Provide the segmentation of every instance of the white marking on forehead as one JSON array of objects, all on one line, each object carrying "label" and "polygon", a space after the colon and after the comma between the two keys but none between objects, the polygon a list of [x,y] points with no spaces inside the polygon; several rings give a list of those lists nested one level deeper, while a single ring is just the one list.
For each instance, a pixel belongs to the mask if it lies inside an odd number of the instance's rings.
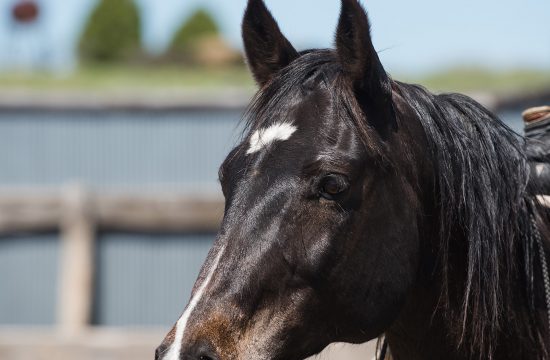
[{"label": "white marking on forehead", "polygon": [[294,125],[284,122],[275,124],[267,128],[258,130],[251,136],[250,141],[250,147],[247,152],[247,155],[254,153],[260,150],[264,147],[276,141],[283,141],[288,140],[297,129]]},{"label": "white marking on forehead", "polygon": [[536,196],[539,203],[545,207],[550,208],[550,196],[546,195],[538,195]]},{"label": "white marking on forehead", "polygon": [[545,168],[545,164],[537,164],[535,168],[536,168],[536,175],[539,176],[544,172]]},{"label": "white marking on forehead", "polygon": [[183,338],[188,321],[192,312],[199,302],[203,295],[205,290],[210,282],[212,277],[216,270],[221,257],[226,247],[222,247],[213,262],[206,278],[196,292],[182,315],[176,324],[176,330],[173,342],[169,350],[163,358],[163,360],[179,360],[181,351]]}]

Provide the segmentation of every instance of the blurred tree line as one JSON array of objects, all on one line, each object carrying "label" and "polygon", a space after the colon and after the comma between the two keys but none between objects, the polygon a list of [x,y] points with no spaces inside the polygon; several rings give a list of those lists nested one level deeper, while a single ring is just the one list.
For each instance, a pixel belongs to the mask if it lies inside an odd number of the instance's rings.
[{"label": "blurred tree line", "polygon": [[80,59],[86,63],[166,63],[182,63],[192,66],[217,66],[242,64],[242,58],[240,53],[228,46],[221,36],[219,27],[210,14],[203,9],[199,9],[185,22],[175,34],[168,48],[162,55],[154,56],[146,53],[141,43],[141,20],[139,11],[133,0],[101,0],[91,15],[89,19],[79,43],[79,51]]}]

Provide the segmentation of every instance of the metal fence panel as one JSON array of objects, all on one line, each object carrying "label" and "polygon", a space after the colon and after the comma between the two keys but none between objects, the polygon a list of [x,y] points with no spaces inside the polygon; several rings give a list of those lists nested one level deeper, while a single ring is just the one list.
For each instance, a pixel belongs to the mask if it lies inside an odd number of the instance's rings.
[{"label": "metal fence panel", "polygon": [[241,111],[188,111],[182,112],[160,111],[156,112],[140,111],[106,111],[84,112],[67,111],[38,113],[34,112],[0,112],[0,182],[1,186],[16,185],[38,185],[56,186],[63,183],[80,181],[95,187],[131,187],[163,189],[217,189],[217,169],[240,135],[239,126]]},{"label": "metal fence panel", "polygon": [[193,284],[213,242],[215,236],[210,234],[178,235],[104,234],[99,238],[97,250],[96,278],[94,323],[99,325],[118,326],[142,326],[159,325],[166,326],[174,323],[188,301]]},{"label": "metal fence panel", "polygon": [[55,323],[56,309],[59,248],[58,235],[50,235],[23,236],[7,238],[0,238],[0,325],[51,325]]}]

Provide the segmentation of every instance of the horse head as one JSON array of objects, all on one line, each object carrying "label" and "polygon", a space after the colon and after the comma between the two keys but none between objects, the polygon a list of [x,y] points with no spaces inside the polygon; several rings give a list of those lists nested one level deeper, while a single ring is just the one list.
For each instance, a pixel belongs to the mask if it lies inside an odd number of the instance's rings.
[{"label": "horse head", "polygon": [[344,0],[336,37],[336,50],[314,50],[298,52],[285,37],[262,0],[250,0],[244,17],[243,36],[248,63],[260,90],[248,112],[248,133],[220,167],[219,176],[226,202],[225,214],[221,230],[196,283],[189,305],[158,351],[158,360],[194,359],[301,359],[319,352],[330,343],[338,341],[358,343],[377,337],[394,320],[412,282],[417,265],[419,200],[415,191],[416,171],[410,163],[398,169],[397,159],[404,159],[408,150],[396,145],[398,130],[390,80],[383,68],[371,40],[367,15],[357,0]]}]

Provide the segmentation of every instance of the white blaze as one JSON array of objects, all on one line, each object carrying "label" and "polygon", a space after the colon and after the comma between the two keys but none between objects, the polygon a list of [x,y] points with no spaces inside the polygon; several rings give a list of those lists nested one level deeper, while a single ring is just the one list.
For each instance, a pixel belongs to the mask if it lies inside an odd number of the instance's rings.
[{"label": "white blaze", "polygon": [[256,152],[260,150],[264,147],[276,141],[281,141],[288,140],[297,129],[294,125],[284,122],[275,124],[267,128],[258,130],[251,136],[250,141],[250,146],[246,154],[251,154]]},{"label": "white blaze", "polygon": [[537,199],[541,205],[546,206],[544,207],[550,208],[550,196],[546,195],[537,195]]},{"label": "white blaze", "polygon": [[176,324],[176,330],[173,342],[169,350],[163,358],[163,360],[179,360],[182,346],[182,342],[188,320],[192,312],[199,302],[212,277],[216,270],[221,257],[226,247],[222,247],[213,262],[207,276],[199,288],[194,295],[186,309]]}]

